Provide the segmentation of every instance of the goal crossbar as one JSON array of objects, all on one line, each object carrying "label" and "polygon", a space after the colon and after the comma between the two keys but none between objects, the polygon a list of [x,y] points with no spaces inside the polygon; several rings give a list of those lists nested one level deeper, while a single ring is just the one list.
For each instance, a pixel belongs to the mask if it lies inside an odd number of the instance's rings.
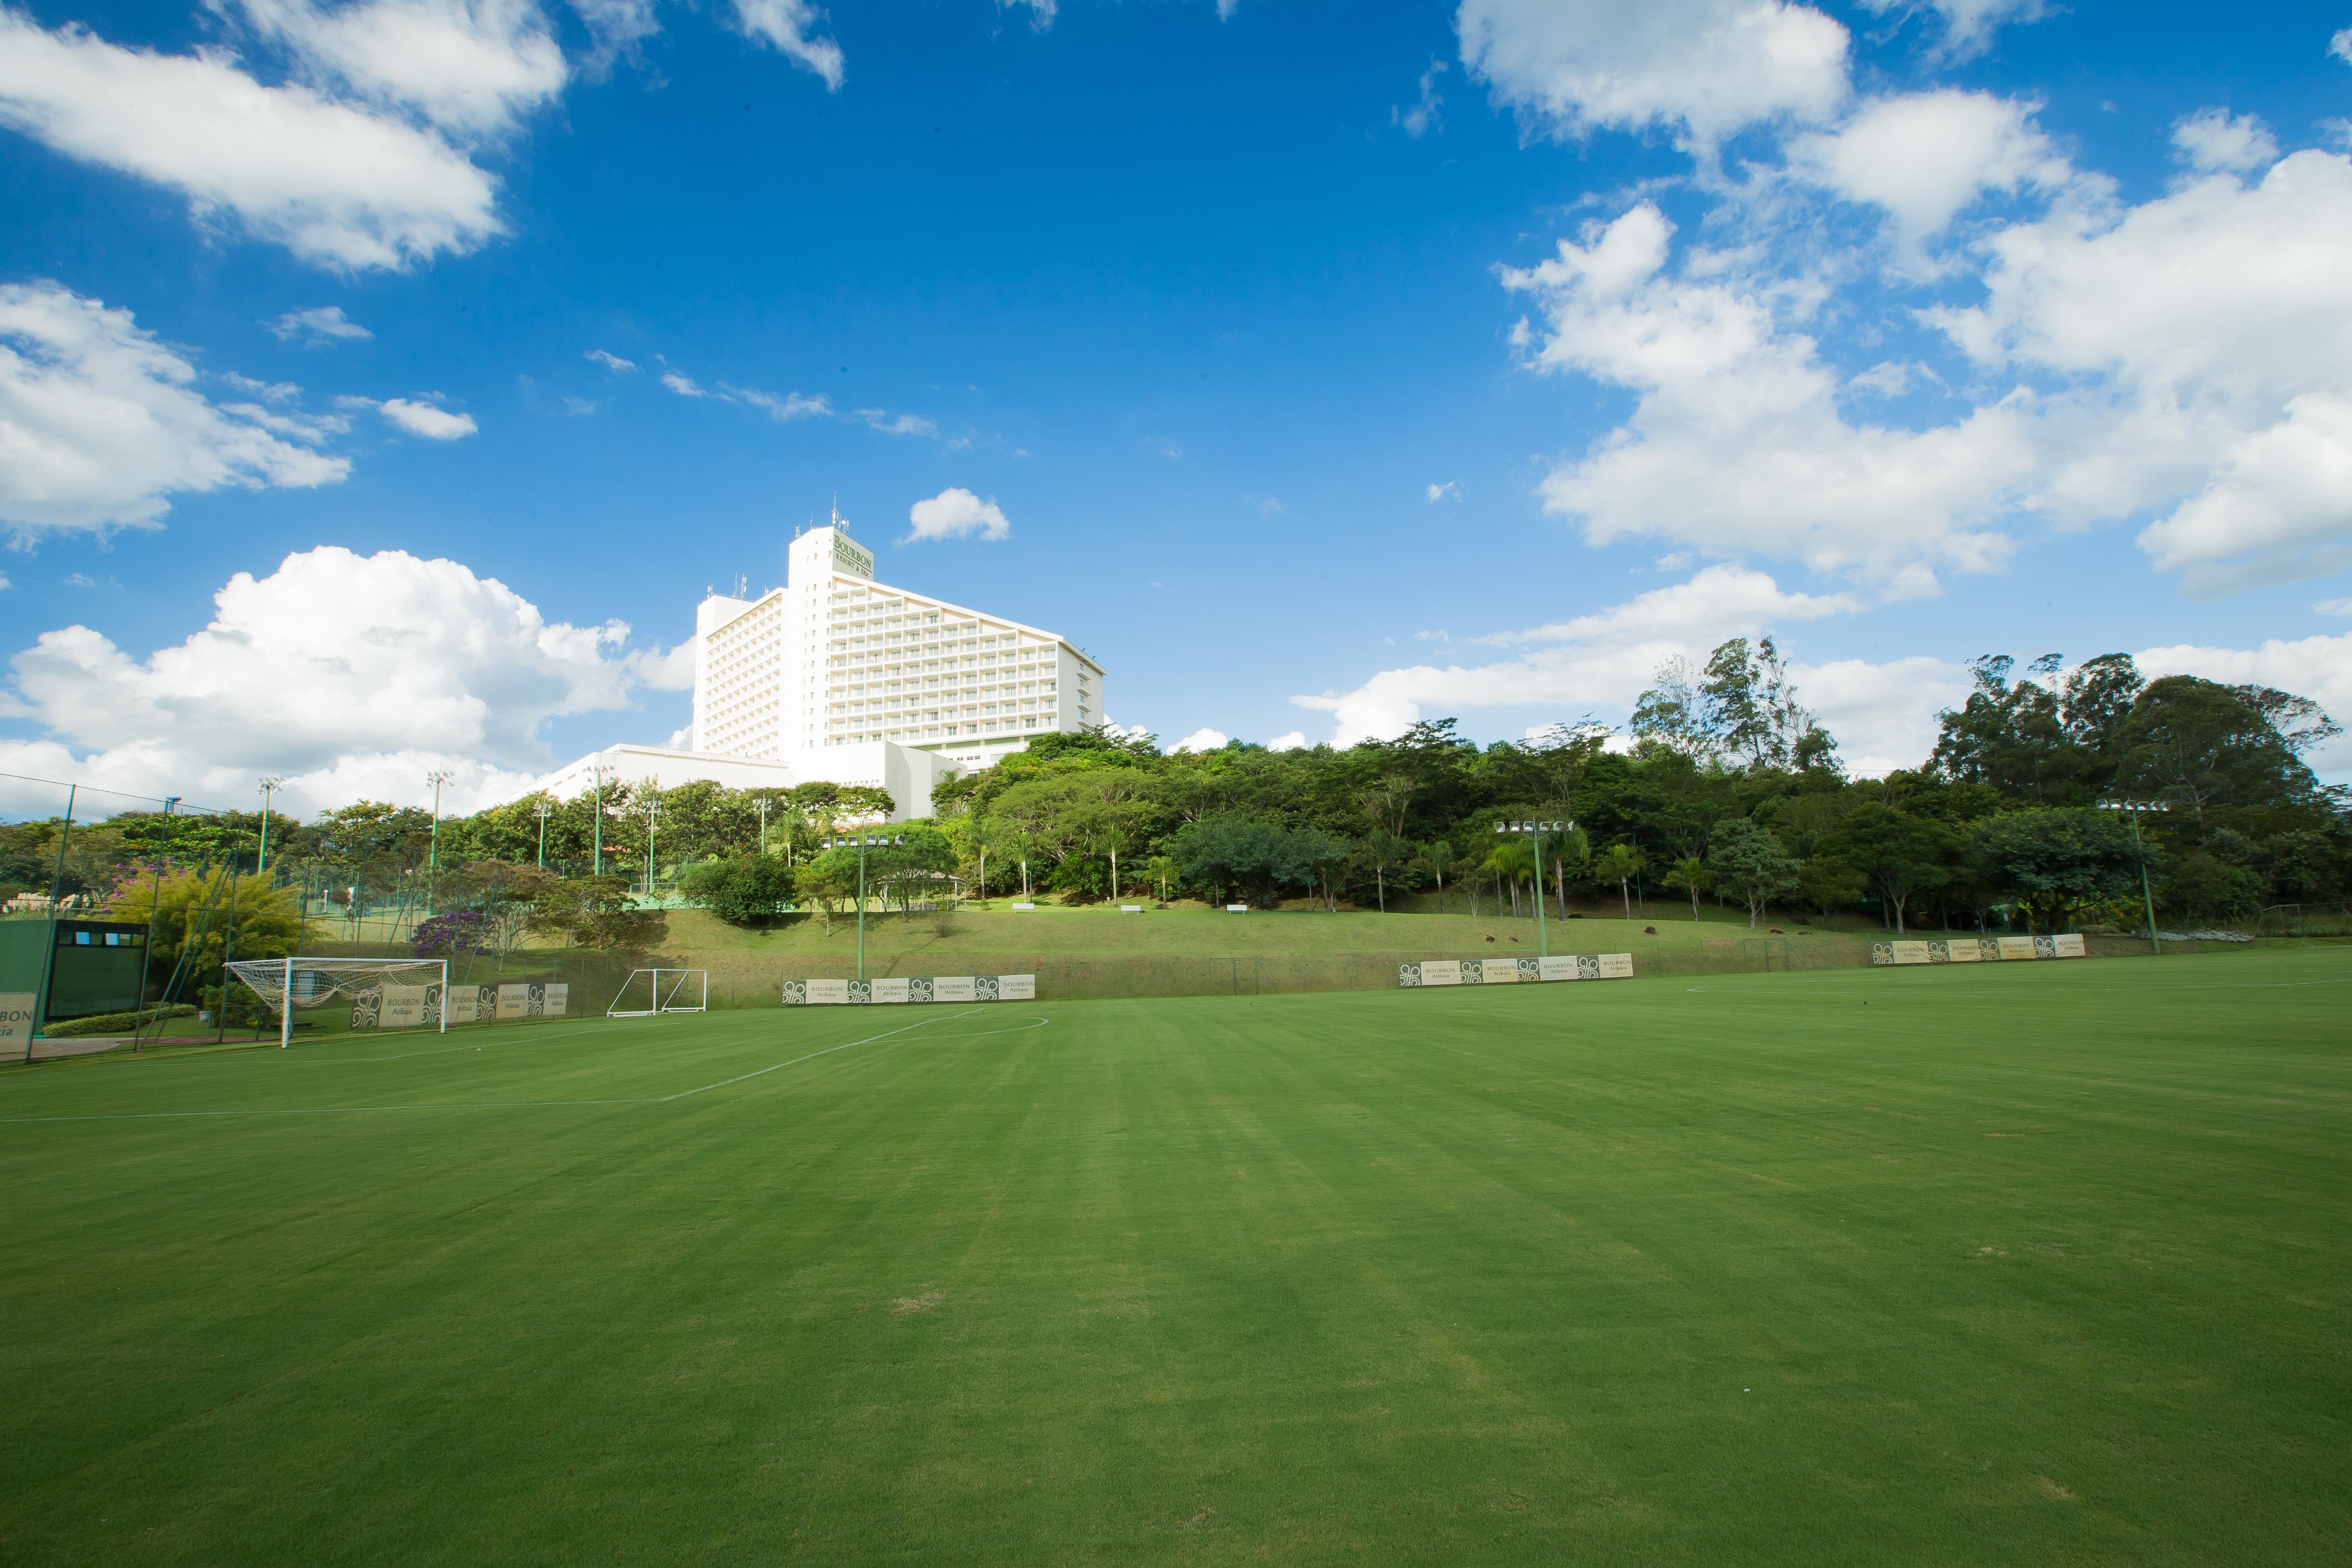
[{"label": "goal crossbar", "polygon": [[448,966],[446,959],[378,959],[293,956],[280,959],[235,961],[226,965],[228,973],[252,991],[262,1003],[279,1011],[281,1019],[281,1049],[290,1045],[293,1011],[299,1006],[314,1006],[340,995],[356,1000],[369,992],[379,992],[396,976],[428,976],[426,1005],[433,1009],[438,1033],[447,1028]]},{"label": "goal crossbar", "polygon": [[[669,1013],[698,1013],[708,1011],[709,971],[702,969],[634,969],[607,1011],[608,1018],[651,1016]],[[644,1007],[624,1006],[625,1002],[635,1003],[640,977],[645,977]]]}]

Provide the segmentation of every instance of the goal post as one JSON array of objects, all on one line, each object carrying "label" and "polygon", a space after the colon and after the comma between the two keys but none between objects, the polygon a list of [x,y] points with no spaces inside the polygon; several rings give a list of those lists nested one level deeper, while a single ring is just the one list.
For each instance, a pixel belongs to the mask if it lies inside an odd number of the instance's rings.
[{"label": "goal post", "polygon": [[416,1025],[430,1023],[445,1034],[448,1024],[448,966],[446,959],[373,959],[292,956],[279,959],[235,961],[226,965],[227,973],[252,992],[263,1005],[280,1012],[282,1049],[289,1046],[295,1009],[320,1006],[345,997],[356,1005],[374,1001],[377,1019],[404,1016],[413,1005]]},{"label": "goal post", "polygon": [[671,1013],[699,1013],[708,1011],[709,973],[704,969],[676,969],[656,968],[634,970],[606,1012],[608,1018],[642,1017]]}]

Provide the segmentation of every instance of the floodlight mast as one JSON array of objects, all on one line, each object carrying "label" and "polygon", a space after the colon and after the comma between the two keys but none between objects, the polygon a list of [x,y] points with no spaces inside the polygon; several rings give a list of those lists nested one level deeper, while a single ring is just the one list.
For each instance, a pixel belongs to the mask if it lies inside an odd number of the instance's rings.
[{"label": "floodlight mast", "polygon": [[259,844],[257,853],[257,875],[267,871],[268,837],[270,808],[275,789],[283,785],[286,781],[283,776],[265,776],[257,779],[257,786],[263,799]]},{"label": "floodlight mast", "polygon": [[427,774],[427,780],[434,787],[433,818],[428,852],[427,918],[436,913],[437,884],[437,833],[441,791],[444,784],[453,781],[454,773],[446,770],[436,770]]},{"label": "floodlight mast", "polygon": [[553,802],[543,796],[534,808],[534,815],[538,819],[539,830],[537,862],[540,868],[544,869],[546,829],[549,818],[553,815],[555,808]]},{"label": "floodlight mast", "polygon": [[1496,836],[1511,837],[1525,834],[1532,836],[1536,868],[1535,902],[1538,924],[1539,957],[1549,957],[1547,927],[1541,874],[1541,836],[1545,831],[1559,832],[1574,829],[1571,820],[1564,823],[1560,821],[1524,821],[1496,824]]},{"label": "floodlight mast", "polygon": [[2140,816],[2151,812],[2169,812],[2169,804],[2162,801],[2136,801],[2125,799],[2105,799],[2097,803],[2099,808],[2122,812],[2130,825],[2143,886],[2144,902],[2152,948],[2158,956],[2162,952],[2153,905],[2145,852],[2137,823]]},{"label": "floodlight mast", "polygon": [[855,847],[858,849],[857,979],[865,980],[864,936],[866,895],[866,854],[867,847],[904,846],[905,834],[861,833],[846,837],[837,836],[820,841],[824,848]]}]

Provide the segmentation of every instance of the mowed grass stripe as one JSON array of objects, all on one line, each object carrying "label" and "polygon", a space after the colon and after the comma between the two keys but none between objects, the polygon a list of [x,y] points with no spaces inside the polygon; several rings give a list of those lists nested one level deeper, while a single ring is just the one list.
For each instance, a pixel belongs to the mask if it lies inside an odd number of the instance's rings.
[{"label": "mowed grass stripe", "polygon": [[[440,1116],[13,1124],[0,1144],[14,1201],[0,1306],[42,1329],[0,1349],[0,1438],[16,1458],[0,1536],[20,1562],[1482,1561],[1546,1555],[1643,1562],[2326,1562],[2346,1521],[2347,1075],[2334,955],[2259,954],[2185,961],[1441,993],[1037,1005],[1049,1027],[985,1035],[966,1020],[663,1104],[489,1108]],[[871,1033],[898,1009],[616,1022],[580,1043],[352,1066],[387,1095],[650,1098]],[[65,1071],[0,1089],[0,1110],[321,1102],[321,1071]]]}]

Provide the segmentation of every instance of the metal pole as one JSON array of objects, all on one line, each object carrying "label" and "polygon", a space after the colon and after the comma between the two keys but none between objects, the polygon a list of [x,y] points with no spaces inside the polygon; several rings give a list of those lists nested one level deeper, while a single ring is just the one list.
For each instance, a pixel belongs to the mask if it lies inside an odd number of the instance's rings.
[{"label": "metal pole", "polygon": [[554,809],[552,802],[542,798],[534,809],[539,824],[537,863],[540,868],[544,869],[544,855],[547,823]]},{"label": "metal pole", "polygon": [[168,822],[181,797],[167,797],[163,803],[164,832],[159,838],[151,887],[151,907],[142,956],[141,990],[138,1008],[134,1008],[134,1030],[132,1039],[135,1055],[139,1050],[143,1024],[138,1021],[138,1012],[145,1005],[145,992],[152,970],[153,936],[160,900],[160,883],[164,845],[161,838],[168,837]]},{"label": "metal pole", "polygon": [[1548,934],[1541,885],[1541,832],[1543,825],[1539,822],[1533,825],[1533,835],[1535,867],[1534,892],[1538,923],[1539,956],[1548,958]]},{"label": "metal pole", "polygon": [[234,929],[237,887],[237,874],[235,853],[233,848],[225,869],[228,878],[229,900],[226,924],[224,934],[225,942],[222,994],[215,1020],[216,1029],[216,1045],[225,1043],[226,1017],[230,993],[229,989],[230,973],[227,964],[233,960]]},{"label": "metal pole", "polygon": [[281,1050],[290,1046],[292,977],[295,959],[289,955],[286,960],[281,998]]},{"label": "metal pole", "polygon": [[862,982],[865,978],[864,938],[866,894],[866,864],[867,835],[861,833],[859,837],[859,870],[857,942],[857,978]]},{"label": "metal pole", "polygon": [[2137,813],[2127,813],[2131,824],[2143,886],[2144,904],[2147,920],[2152,948],[2157,955],[2160,956],[2162,952],[2153,905],[2145,852],[2137,825]]},{"label": "metal pole", "polygon": [[433,818],[428,847],[428,880],[426,891],[426,910],[428,920],[437,912],[437,834],[442,784],[452,776],[446,772],[436,771],[427,775],[434,788]]},{"label": "metal pole", "polygon": [[57,943],[57,930],[64,868],[79,786],[70,784],[68,808],[60,834],[59,847],[53,879],[47,943],[39,970],[32,1017],[27,1020],[27,1035],[25,1059],[28,1064],[33,1058],[34,1037],[43,1027],[50,991]]}]

